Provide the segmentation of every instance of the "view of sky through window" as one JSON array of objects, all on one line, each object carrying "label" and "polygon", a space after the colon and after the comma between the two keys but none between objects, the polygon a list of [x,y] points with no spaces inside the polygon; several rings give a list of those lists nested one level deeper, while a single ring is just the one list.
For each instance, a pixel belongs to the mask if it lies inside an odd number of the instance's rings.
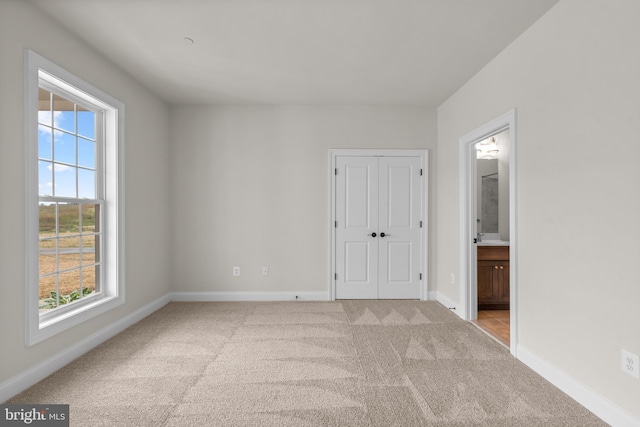
[{"label": "view of sky through window", "polygon": [[43,196],[48,196],[96,199],[96,153],[95,144],[96,120],[95,113],[81,106],[40,88],[38,120],[39,194]]}]

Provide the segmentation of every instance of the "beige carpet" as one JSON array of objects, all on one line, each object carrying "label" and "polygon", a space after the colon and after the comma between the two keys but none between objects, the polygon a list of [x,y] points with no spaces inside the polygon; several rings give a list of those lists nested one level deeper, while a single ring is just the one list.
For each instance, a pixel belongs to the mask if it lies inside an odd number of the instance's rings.
[{"label": "beige carpet", "polygon": [[607,425],[514,358],[502,346],[436,302],[404,301],[346,301],[332,302],[224,303],[171,303],[13,399],[8,403],[70,403],[71,426],[405,426],[598,426]]}]

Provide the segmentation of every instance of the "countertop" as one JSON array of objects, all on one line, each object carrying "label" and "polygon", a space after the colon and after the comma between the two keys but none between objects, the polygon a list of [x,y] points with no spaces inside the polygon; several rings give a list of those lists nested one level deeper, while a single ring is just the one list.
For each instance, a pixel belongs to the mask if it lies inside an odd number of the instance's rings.
[{"label": "countertop", "polygon": [[478,246],[509,246],[510,242],[509,241],[495,240],[483,240],[477,243]]}]

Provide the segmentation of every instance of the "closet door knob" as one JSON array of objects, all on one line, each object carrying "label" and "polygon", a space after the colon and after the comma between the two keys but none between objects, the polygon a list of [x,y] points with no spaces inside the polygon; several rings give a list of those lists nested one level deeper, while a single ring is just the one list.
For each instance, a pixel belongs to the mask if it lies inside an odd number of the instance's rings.
[{"label": "closet door knob", "polygon": [[374,232],[370,234],[368,234],[368,236],[375,237],[378,235]]},{"label": "closet door knob", "polygon": [[494,266],[494,269],[499,269],[499,266]]},{"label": "closet door knob", "polygon": [[383,232],[381,232],[380,235],[381,238],[383,238],[388,235]]}]

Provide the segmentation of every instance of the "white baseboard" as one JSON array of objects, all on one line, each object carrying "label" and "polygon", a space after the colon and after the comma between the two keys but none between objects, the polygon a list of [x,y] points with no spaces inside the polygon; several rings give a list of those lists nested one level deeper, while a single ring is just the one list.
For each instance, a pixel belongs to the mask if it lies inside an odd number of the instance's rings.
[{"label": "white baseboard", "polygon": [[170,292],[170,297],[171,301],[182,302],[222,302],[245,301],[292,301],[296,300],[303,301],[329,301],[329,292]]},{"label": "white baseboard", "polygon": [[608,400],[604,398],[594,391],[569,376],[559,369],[534,354],[519,344],[517,351],[518,359],[579,403],[607,423],[613,426],[636,427],[640,427],[640,419],[636,418]]},{"label": "white baseboard", "polygon": [[0,384],[0,402],[4,402],[24,390],[40,381],[74,360],[134,324],[146,317],[171,301],[168,294],[144,306],[114,323],[92,334],[73,345],[41,362],[21,373],[5,381]]},{"label": "white baseboard", "polygon": [[458,313],[456,309],[459,305],[457,303],[445,296],[441,293],[436,291],[431,291],[433,292],[429,292],[429,300],[434,300],[439,302],[453,313],[462,318],[462,313]]}]

